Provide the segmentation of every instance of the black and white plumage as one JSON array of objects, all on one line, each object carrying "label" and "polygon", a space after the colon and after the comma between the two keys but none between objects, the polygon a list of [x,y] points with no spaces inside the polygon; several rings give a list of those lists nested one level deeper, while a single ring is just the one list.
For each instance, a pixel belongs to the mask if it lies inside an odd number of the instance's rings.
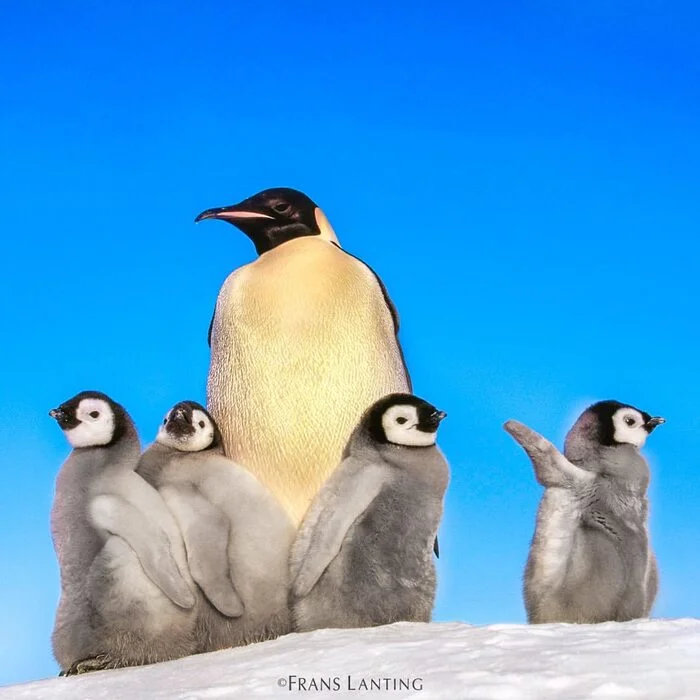
[{"label": "black and white plumage", "polygon": [[350,438],[341,462],[314,499],[299,529],[290,557],[291,593],[295,627],[299,631],[330,627],[359,627],[386,624],[401,620],[429,622],[433,608],[436,584],[433,545],[442,515],[444,494],[449,481],[449,470],[446,460],[435,443],[438,426],[445,414],[421,399],[409,394],[391,394],[374,403],[365,413]]},{"label": "black and white plumage", "polygon": [[59,472],[51,515],[51,529],[61,573],[61,594],[52,639],[54,654],[65,674],[101,669],[135,665],[177,658],[194,651],[194,585],[187,568],[184,545],[176,523],[157,491],[134,473],[141,449],[135,428],[124,408],[100,392],[89,391],[80,393],[51,412],[74,449]]},{"label": "black and white plumage", "polygon": [[607,621],[622,621],[648,616],[657,593],[659,574],[649,538],[647,489],[650,477],[648,464],[639,451],[654,428],[665,420],[617,401],[603,401],[586,408],[567,435],[563,456],[548,440],[516,421],[508,421],[504,427],[525,450],[532,461],[537,479],[546,489],[538,510],[536,527],[525,572],[524,595],[528,619],[532,623],[557,622],[592,623]]},{"label": "black and white plumage", "polygon": [[248,471],[224,456],[221,435],[217,425],[205,408],[196,402],[185,401],[177,404],[168,412],[154,442],[141,457],[137,471],[159,491],[176,519],[183,534],[191,573],[202,592],[196,607],[196,644],[198,653],[270,639],[290,631],[291,626],[287,600],[289,551],[294,534],[294,525],[271,493]]}]

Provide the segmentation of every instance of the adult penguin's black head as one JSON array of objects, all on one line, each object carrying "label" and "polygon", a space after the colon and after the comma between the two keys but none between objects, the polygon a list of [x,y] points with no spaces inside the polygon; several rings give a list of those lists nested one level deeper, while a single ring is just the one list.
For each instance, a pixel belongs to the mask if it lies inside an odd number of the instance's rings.
[{"label": "adult penguin's black head", "polygon": [[239,228],[252,240],[259,256],[292,239],[309,236],[317,236],[331,242],[338,243],[333,230],[321,209],[306,194],[291,188],[271,188],[262,191],[234,205],[205,210],[196,217],[195,223],[209,218],[225,220]]}]

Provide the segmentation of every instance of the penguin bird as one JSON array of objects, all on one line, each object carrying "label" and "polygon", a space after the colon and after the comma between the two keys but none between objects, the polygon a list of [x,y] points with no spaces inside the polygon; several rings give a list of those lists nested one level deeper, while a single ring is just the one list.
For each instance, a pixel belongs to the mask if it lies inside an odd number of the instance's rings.
[{"label": "penguin bird", "polygon": [[134,473],[140,454],[139,440],[133,423],[124,408],[100,392],[83,391],[48,414],[57,421],[74,450],[59,472],[51,515],[51,529],[61,574],[61,594],[52,639],[54,654],[64,675],[156,662],[181,657],[194,651],[194,586],[188,572],[184,546],[178,527],[157,491]]},{"label": "penguin bird", "polygon": [[345,443],[366,408],[386,393],[410,391],[410,383],[398,338],[398,316],[379,277],[366,264],[341,249],[333,229],[320,208],[307,195],[287,187],[265,190],[235,205],[203,211],[195,220],[218,219],[234,224],[253,241],[259,258],[229,274],[219,293],[210,329],[211,358],[207,389],[207,405],[220,427],[227,456],[248,469],[273,492],[298,526],[316,492],[340,460]]},{"label": "penguin bird", "polygon": [[546,489],[538,510],[537,522],[524,576],[524,597],[529,623],[563,622],[584,623],[631,620],[649,615],[658,589],[657,564],[651,548],[647,522],[648,512],[647,489],[650,477],[649,466],[639,451],[652,431],[666,421],[626,404],[610,400],[594,404],[584,411],[566,437],[564,456],[549,441],[517,421],[510,420],[503,426],[524,449],[532,461],[537,479]]},{"label": "penguin bird", "polygon": [[290,556],[291,600],[296,630],[374,626],[400,621],[430,621],[435,597],[436,575],[431,551],[443,511],[443,498],[450,477],[446,460],[435,443],[438,426],[446,414],[414,395],[395,393],[382,398],[368,409],[350,438],[342,461],[315,498],[300,527]]},{"label": "penguin bird", "polygon": [[177,521],[183,534],[192,576],[203,591],[197,605],[196,652],[205,652],[273,638],[292,630],[287,600],[288,582],[288,557],[295,529],[287,514],[271,493],[249,472],[224,456],[221,434],[214,420],[204,407],[192,400],[177,403],[168,413],[158,431],[156,440],[142,455],[137,471],[160,492]]}]

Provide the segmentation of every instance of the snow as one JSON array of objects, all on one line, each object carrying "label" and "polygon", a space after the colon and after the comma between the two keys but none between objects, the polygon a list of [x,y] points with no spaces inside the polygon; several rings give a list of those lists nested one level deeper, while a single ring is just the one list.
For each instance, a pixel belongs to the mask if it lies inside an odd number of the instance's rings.
[{"label": "snow", "polygon": [[587,698],[619,700],[630,698],[661,699],[700,698],[700,619],[646,620],[595,625],[496,625],[477,627],[461,623],[401,623],[377,628],[346,630],[324,630],[303,634],[291,634],[274,641],[137,668],[98,672],[70,678],[59,678],[0,688],[0,700],[142,700],[175,700],[273,698],[419,698],[432,700],[477,698],[487,700]]}]

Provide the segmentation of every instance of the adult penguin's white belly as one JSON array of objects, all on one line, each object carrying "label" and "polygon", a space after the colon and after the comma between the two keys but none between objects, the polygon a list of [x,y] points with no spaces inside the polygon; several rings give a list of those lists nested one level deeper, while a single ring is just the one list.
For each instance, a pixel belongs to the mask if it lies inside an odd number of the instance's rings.
[{"label": "adult penguin's white belly", "polygon": [[227,455],[247,468],[272,490],[298,524],[317,491],[340,461],[345,444],[365,409],[386,393],[410,391],[392,317],[377,279],[369,268],[333,244],[319,238],[301,237],[279,245],[227,277],[218,297],[211,335],[211,361],[207,388],[209,409],[221,428]]}]

